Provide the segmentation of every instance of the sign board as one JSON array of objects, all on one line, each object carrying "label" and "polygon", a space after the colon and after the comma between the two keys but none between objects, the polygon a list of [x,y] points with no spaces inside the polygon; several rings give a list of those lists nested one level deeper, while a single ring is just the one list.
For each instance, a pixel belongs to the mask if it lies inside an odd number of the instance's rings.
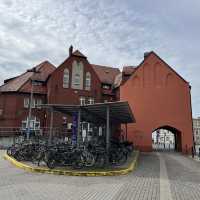
[{"label": "sign board", "polygon": [[78,113],[73,113],[72,120],[72,143],[74,146],[77,142],[77,135],[78,121]]}]

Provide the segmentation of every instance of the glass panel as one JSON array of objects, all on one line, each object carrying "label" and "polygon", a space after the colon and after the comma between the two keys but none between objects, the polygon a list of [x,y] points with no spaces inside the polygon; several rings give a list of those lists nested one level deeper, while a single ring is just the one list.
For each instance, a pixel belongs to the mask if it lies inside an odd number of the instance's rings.
[{"label": "glass panel", "polygon": [[69,70],[67,69],[64,70],[63,79],[63,88],[68,88],[69,86]]},{"label": "glass panel", "polygon": [[24,98],[24,108],[28,108],[29,106],[29,98]]}]

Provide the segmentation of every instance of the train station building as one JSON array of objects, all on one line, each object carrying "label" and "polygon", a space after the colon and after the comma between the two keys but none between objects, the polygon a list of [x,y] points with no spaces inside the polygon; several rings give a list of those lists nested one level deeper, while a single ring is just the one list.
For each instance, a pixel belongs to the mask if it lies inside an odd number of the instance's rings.
[{"label": "train station building", "polygon": [[[1,137],[6,137],[10,136],[13,128],[18,135],[20,131],[27,130],[29,111],[31,106],[31,115],[30,126],[33,131],[47,131],[50,124],[50,117],[49,112],[44,108],[38,106],[42,104],[67,105],[84,105],[119,101],[122,102],[127,101],[135,118],[135,123],[131,123],[127,125],[122,125],[120,135],[123,136],[126,132],[128,139],[132,141],[135,147],[143,151],[152,151],[152,133],[157,132],[162,129],[170,131],[174,135],[175,145],[175,149],[184,153],[190,153],[193,145],[192,118],[192,112],[190,91],[191,89],[190,85],[162,59],[154,52],[145,53],[143,61],[137,66],[124,66],[122,72],[118,67],[104,66],[90,63],[86,56],[78,50],[74,51],[72,45],[69,49],[69,55],[60,65],[56,67],[48,61],[43,62],[20,75],[6,80],[0,88],[0,130]],[[53,126],[56,131],[61,134],[71,129],[72,119],[69,115],[55,112],[54,117]],[[81,128],[91,132],[95,129],[88,123],[83,123]],[[30,99],[31,93],[33,94],[31,104]]]}]

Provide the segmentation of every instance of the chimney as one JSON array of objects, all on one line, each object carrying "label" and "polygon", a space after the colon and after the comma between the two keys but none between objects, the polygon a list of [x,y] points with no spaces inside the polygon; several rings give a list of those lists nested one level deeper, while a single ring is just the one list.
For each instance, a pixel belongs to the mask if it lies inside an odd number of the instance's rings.
[{"label": "chimney", "polygon": [[72,44],[69,48],[69,56],[71,56],[73,52],[73,48]]},{"label": "chimney", "polygon": [[144,52],[144,59],[148,56],[150,52]]}]

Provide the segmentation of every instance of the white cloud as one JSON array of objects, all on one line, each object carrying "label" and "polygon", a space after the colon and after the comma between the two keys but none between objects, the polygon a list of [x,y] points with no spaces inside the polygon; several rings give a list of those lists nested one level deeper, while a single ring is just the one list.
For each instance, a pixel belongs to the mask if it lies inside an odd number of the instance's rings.
[{"label": "white cloud", "polygon": [[114,66],[131,65],[135,65],[141,62],[144,51],[154,50],[187,80],[191,83],[192,87],[193,105],[193,111],[194,115],[200,115],[200,104],[199,87],[200,87],[198,75],[200,73],[198,59],[200,56],[200,43],[198,38],[200,34],[200,27],[197,25],[200,19],[200,4],[199,0],[191,0],[193,1],[181,0],[176,1],[170,0],[165,2],[158,0],[135,0],[137,1],[104,0],[100,1],[96,0],[60,0],[56,1],[52,0],[0,0],[0,83],[4,79],[18,74],[30,67],[44,60],[48,60],[57,66],[68,56],[68,47],[72,44],[86,55],[91,63],[102,64]]}]

